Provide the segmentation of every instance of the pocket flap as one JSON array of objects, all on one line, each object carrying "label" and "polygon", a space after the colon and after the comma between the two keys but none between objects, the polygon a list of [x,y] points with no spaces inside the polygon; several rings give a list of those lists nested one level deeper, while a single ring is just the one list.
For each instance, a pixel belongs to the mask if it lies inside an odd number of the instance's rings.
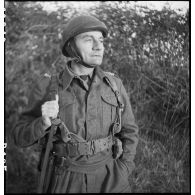
[{"label": "pocket flap", "polygon": [[106,94],[102,93],[101,96],[104,102],[108,103],[109,104],[117,107],[118,105],[116,97],[114,94]]}]

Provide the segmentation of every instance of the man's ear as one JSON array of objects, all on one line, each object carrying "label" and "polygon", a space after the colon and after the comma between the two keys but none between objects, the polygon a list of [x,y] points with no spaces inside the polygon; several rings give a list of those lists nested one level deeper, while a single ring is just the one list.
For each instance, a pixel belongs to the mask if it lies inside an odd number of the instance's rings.
[{"label": "man's ear", "polygon": [[76,44],[73,38],[69,40],[65,47],[65,49],[69,56],[72,58],[78,57],[78,55],[77,50],[78,50],[76,46]]},{"label": "man's ear", "polygon": [[76,44],[78,43],[76,43],[76,39],[74,36],[74,38],[70,40],[70,46],[72,53],[73,51],[73,56],[77,58],[79,58],[80,62],[82,60],[82,56],[80,51],[79,50],[79,49]]}]

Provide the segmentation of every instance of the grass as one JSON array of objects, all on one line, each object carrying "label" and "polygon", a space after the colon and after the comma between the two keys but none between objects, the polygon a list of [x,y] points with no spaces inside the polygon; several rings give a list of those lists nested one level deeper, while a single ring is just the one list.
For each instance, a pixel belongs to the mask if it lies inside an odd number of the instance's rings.
[{"label": "grass", "polygon": [[37,189],[37,179],[36,174],[31,171],[32,170],[24,170],[26,171],[24,175],[20,175],[20,176],[14,174],[10,174],[10,173],[6,175],[6,187],[5,192],[8,193],[36,193]]},{"label": "grass", "polygon": [[[142,192],[147,193],[151,192],[154,193],[179,193],[190,192],[190,180],[189,157],[189,153],[186,151],[190,148],[188,147],[185,148],[185,152],[186,152],[184,156],[178,157],[177,152],[174,147],[170,148],[169,145],[174,146],[179,144],[181,148],[183,144],[176,139],[169,139],[165,140],[163,145],[160,141],[151,141],[145,136],[141,136],[137,149],[137,154],[135,159],[136,167],[132,174],[132,177],[130,177],[130,184],[132,188],[132,192],[136,192],[138,193]],[[186,143],[188,142],[186,139]]]},{"label": "grass", "polygon": [[[177,140],[180,138],[170,136],[169,139],[165,139],[163,144],[159,140],[154,141],[144,135],[140,135],[140,139],[138,145],[135,160],[136,167],[129,179],[130,184],[132,188],[132,192],[135,193],[183,193],[190,192],[190,178],[189,155],[189,143],[187,139],[185,143]],[[8,172],[6,180],[6,193],[32,193],[36,192],[37,182],[37,177],[36,173],[32,171],[31,167],[24,166],[24,170],[22,171],[22,175],[16,175],[16,173],[10,173]],[[183,152],[179,157],[178,153],[182,152],[183,147]]]}]

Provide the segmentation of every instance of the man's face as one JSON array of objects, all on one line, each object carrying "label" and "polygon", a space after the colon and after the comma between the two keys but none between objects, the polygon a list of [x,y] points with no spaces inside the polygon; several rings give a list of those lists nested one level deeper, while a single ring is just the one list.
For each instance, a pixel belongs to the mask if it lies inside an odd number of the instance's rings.
[{"label": "man's face", "polygon": [[99,31],[92,31],[88,32],[85,32],[80,34],[75,37],[75,42],[78,49],[82,57],[84,62],[88,64],[96,66],[97,65],[101,65],[103,57],[104,51],[103,38],[104,40],[102,33]]}]

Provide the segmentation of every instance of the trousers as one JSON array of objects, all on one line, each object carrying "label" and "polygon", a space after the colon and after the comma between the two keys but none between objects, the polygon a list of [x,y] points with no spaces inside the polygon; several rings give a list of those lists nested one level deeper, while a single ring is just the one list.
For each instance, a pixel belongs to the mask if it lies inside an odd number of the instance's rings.
[{"label": "trousers", "polygon": [[105,164],[98,168],[97,167],[93,170],[87,172],[65,168],[60,170],[60,167],[54,165],[52,169],[50,180],[48,184],[49,184],[45,190],[48,193],[130,193],[131,191],[130,185],[128,179],[129,176],[126,165],[119,159],[115,159],[111,158]]}]

